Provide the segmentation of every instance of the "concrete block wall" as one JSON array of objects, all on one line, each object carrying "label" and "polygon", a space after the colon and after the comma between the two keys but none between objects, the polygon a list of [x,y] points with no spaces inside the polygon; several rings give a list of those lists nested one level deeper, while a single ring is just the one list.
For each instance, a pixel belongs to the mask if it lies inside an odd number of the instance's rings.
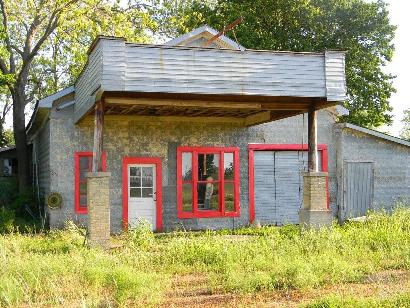
[{"label": "concrete block wall", "polygon": [[[107,154],[107,170],[111,172],[110,183],[110,200],[111,230],[116,233],[122,229],[122,157],[158,157],[162,158],[163,206],[163,223],[165,231],[178,228],[187,229],[205,229],[232,228],[249,224],[248,191],[248,143],[278,143],[299,144],[303,141],[307,143],[307,116],[304,122],[303,117],[299,116],[248,128],[226,123],[179,122],[161,121],[149,122],[131,116],[105,116],[104,149]],[[240,148],[240,217],[231,218],[178,219],[176,207],[176,150],[177,146],[236,146]],[[88,117],[76,126],[73,120],[73,106],[57,111],[54,106],[50,114],[50,190],[60,192],[64,198],[61,210],[49,210],[51,227],[61,227],[67,219],[72,219],[81,224],[87,225],[87,215],[79,215],[74,212],[74,153],[80,151],[92,151],[93,143],[93,117]],[[319,130],[318,135],[319,143],[326,143],[329,148],[329,171],[331,196],[335,187],[334,178],[335,174],[334,159],[335,153],[332,139],[334,118],[328,111],[320,111],[319,116]],[[334,201],[331,197],[331,205],[334,209]]]},{"label": "concrete block wall", "polygon": [[345,128],[341,125],[335,125],[335,132],[337,139],[337,168],[338,180],[340,184],[337,195],[339,208],[342,211],[345,204],[343,189],[343,178],[345,174],[344,166],[347,161],[354,162],[372,162],[374,166],[373,208],[376,209],[384,208],[388,210],[395,206],[398,202],[402,201],[410,203],[410,147],[348,128]]}]

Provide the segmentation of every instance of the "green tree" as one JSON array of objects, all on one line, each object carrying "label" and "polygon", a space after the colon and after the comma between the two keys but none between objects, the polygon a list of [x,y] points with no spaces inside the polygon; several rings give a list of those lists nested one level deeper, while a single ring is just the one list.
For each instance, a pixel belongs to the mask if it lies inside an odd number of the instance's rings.
[{"label": "green tree", "polygon": [[392,42],[396,26],[391,25],[388,16],[388,7],[384,1],[344,0],[212,0],[205,1],[195,0],[179,1],[173,0],[154,1],[158,10],[156,16],[164,34],[170,37],[187,32],[203,24],[207,24],[219,30],[242,15],[244,21],[227,35],[233,39],[237,38],[241,44],[247,48],[258,49],[302,51],[319,51],[329,49],[346,50],[346,73],[348,92],[348,99],[345,105],[350,111],[350,115],[341,120],[368,127],[375,127],[392,122],[391,107],[388,101],[394,89],[392,85],[393,76],[383,71],[383,66],[391,60],[394,49]]},{"label": "green tree", "polygon": [[403,120],[402,118],[403,127],[400,134],[401,138],[405,139],[410,140],[410,108],[406,110],[405,109]]},{"label": "green tree", "polygon": [[5,130],[0,132],[0,148],[4,147],[8,147],[14,145],[14,142],[13,131],[9,129],[7,129]]},{"label": "green tree", "polygon": [[134,39],[147,40],[145,29],[149,19],[147,14],[135,8],[122,8],[115,2],[107,0],[27,0],[23,1],[7,0],[0,0],[0,72],[12,102],[14,138],[17,150],[19,186],[21,192],[29,185],[29,177],[28,152],[25,127],[25,107],[32,102],[61,88],[73,82],[81,70],[86,60],[86,50],[97,34],[119,35]]}]

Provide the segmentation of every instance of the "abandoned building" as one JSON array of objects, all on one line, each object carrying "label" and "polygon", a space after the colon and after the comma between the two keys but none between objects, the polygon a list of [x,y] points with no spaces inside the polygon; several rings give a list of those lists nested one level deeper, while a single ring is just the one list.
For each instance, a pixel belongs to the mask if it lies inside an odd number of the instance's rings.
[{"label": "abandoned building", "polygon": [[278,225],[303,221],[325,224],[333,218],[343,219],[364,215],[367,210],[379,207],[390,207],[402,200],[410,199],[410,143],[406,141],[353,125],[337,123],[337,117],[346,110],[340,106],[346,99],[344,52],[332,51],[307,53],[248,50],[223,35],[214,38],[218,32],[206,25],[162,45],[137,44],[113,37],[99,37],[89,49],[88,62],[74,85],[39,101],[27,129],[33,148],[33,162],[41,195],[45,197],[51,192],[61,194],[62,201],[58,208],[48,209],[50,227],[61,227],[67,219],[86,224],[100,224],[96,232],[106,232],[103,222],[111,224],[111,233],[144,219],[151,223],[153,230],[234,228],[254,223]]}]

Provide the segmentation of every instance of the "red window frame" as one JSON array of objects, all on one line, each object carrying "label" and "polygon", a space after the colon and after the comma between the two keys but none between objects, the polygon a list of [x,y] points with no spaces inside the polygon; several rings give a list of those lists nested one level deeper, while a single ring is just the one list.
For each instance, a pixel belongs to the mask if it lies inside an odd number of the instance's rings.
[{"label": "red window frame", "polygon": [[[80,203],[80,184],[86,182],[86,180],[81,180],[80,173],[80,158],[83,157],[88,157],[92,159],[89,162],[88,169],[91,173],[92,169],[92,164],[93,152],[75,152],[74,155],[74,159],[75,171],[74,169],[75,177],[75,189],[74,187],[75,195],[75,213],[80,214],[87,214],[88,212],[87,205],[83,207]],[[102,157],[102,167],[103,171],[106,171],[106,154],[107,153],[103,152]]]},{"label": "red window frame", "polygon": [[[239,147],[193,147],[183,146],[177,148],[177,213],[178,218],[204,218],[227,217],[236,217],[240,215],[239,188]],[[183,181],[182,176],[182,153],[192,153],[192,170],[197,170],[198,159],[198,154],[219,154],[219,168],[218,180],[213,181],[214,183],[218,183],[219,199],[219,210],[198,210],[197,191],[194,187],[199,183],[208,182],[198,180],[198,176],[197,172],[193,172],[191,181],[192,185],[192,212],[183,211],[182,192]],[[225,211],[225,195],[224,191],[225,183],[234,183],[234,211],[228,212]],[[233,153],[234,171],[234,179],[225,181],[224,176],[224,153]]]}]

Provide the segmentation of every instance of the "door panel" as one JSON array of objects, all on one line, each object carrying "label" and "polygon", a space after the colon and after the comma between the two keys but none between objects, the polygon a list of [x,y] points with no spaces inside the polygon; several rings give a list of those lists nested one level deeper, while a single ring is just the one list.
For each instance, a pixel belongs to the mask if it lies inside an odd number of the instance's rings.
[{"label": "door panel", "polygon": [[373,162],[345,162],[344,187],[344,199],[343,216],[344,220],[351,218],[365,216],[368,210],[372,208],[373,185],[374,181],[373,176]]},{"label": "door panel", "polygon": [[135,226],[143,220],[147,221],[151,226],[154,231],[156,228],[156,168],[155,164],[130,164],[127,166],[128,170],[128,223],[131,227]]},{"label": "door panel", "polygon": [[277,220],[276,216],[275,197],[275,152],[271,151],[255,151],[254,156],[254,185],[255,207],[255,221],[264,224],[274,224]]},{"label": "door panel", "polygon": [[[302,172],[307,170],[307,151],[254,151],[254,180],[255,212],[255,221],[264,224],[273,225],[296,224],[299,222],[298,210],[302,207],[303,197],[303,181]],[[319,152],[319,170],[322,171],[322,152]]]}]

